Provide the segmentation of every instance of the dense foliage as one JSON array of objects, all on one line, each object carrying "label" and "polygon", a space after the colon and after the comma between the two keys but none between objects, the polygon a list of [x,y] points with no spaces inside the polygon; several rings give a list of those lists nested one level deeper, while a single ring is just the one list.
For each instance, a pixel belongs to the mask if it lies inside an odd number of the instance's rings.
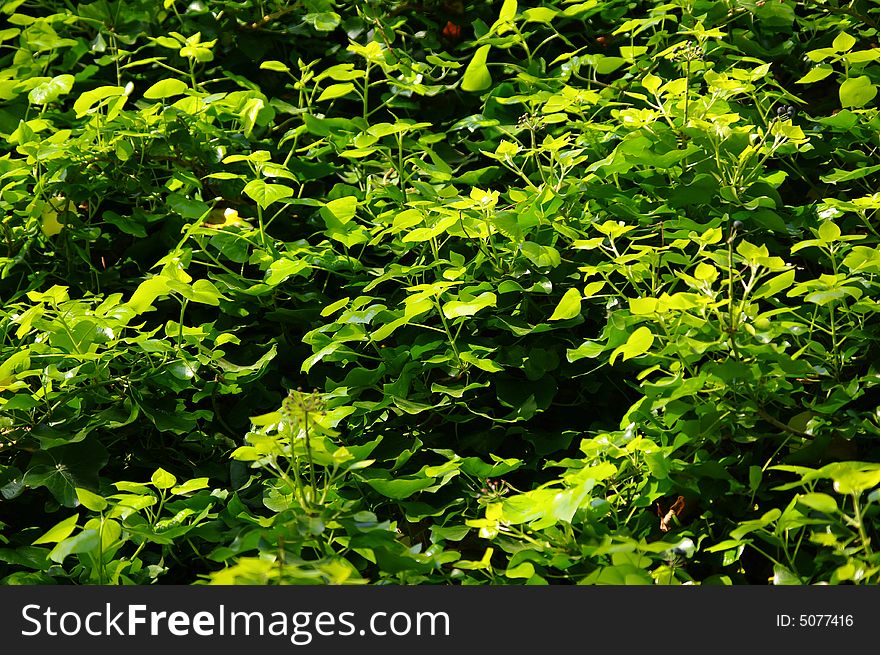
[{"label": "dense foliage", "polygon": [[6,583],[804,584],[878,582],[880,261],[880,112],[879,6],[869,0],[561,0],[551,3],[347,0],[95,0],[10,0],[0,6],[0,153],[0,581]]}]

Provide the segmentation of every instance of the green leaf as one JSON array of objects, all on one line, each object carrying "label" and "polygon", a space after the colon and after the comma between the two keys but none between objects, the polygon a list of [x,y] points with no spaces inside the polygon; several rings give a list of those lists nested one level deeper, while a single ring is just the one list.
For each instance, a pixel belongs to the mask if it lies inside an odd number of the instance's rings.
[{"label": "green leaf", "polygon": [[484,570],[492,568],[491,559],[494,549],[489,546],[484,553],[483,557],[479,561],[475,560],[460,560],[455,563],[455,567],[466,570]]},{"label": "green leaf", "polygon": [[511,22],[515,17],[517,12],[518,4],[517,0],[504,0],[501,8],[499,14],[498,22]]},{"label": "green leaf", "polygon": [[852,49],[856,43],[856,39],[845,32],[842,32],[836,36],[832,43],[832,47],[838,52],[846,52]]},{"label": "green leaf", "polygon": [[124,87],[118,86],[101,86],[84,93],[74,102],[73,109],[77,118],[81,118],[87,114],[95,105],[108,98],[122,96],[125,91]]},{"label": "green leaf", "polygon": [[272,262],[268,270],[265,280],[265,284],[273,287],[283,282],[290,277],[309,270],[309,263],[303,259],[292,259],[283,257]]},{"label": "green leaf", "polygon": [[769,297],[773,297],[782,291],[792,286],[795,280],[795,269],[784,272],[770,279],[758,288],[752,297],[753,300]]},{"label": "green leaf", "polygon": [[185,297],[194,302],[215,306],[219,306],[219,300],[225,298],[210,280],[201,279],[195,281],[192,286],[190,294],[185,294]]},{"label": "green leaf", "polygon": [[143,483],[138,483],[127,481],[121,481],[119,482],[114,482],[113,486],[120,491],[141,495],[139,494],[150,494],[152,493],[147,485]]},{"label": "green leaf", "polygon": [[395,479],[365,479],[364,482],[382,495],[395,500],[400,500],[408,497],[428,487],[432,486],[435,482],[435,478],[397,478]]},{"label": "green leaf", "polygon": [[[274,114],[274,110],[271,107],[267,108],[264,99],[257,97],[251,97],[238,114],[242,123],[242,129],[245,136],[250,137],[258,124],[266,125]],[[271,165],[277,170],[283,171],[282,167]],[[268,175],[267,170],[263,170],[264,175]],[[271,168],[268,165],[266,169]]]},{"label": "green leaf", "polygon": [[211,206],[200,200],[189,198],[178,193],[170,193],[166,201],[170,209],[186,219],[191,219],[195,220],[200,219],[208,215],[211,210]]},{"label": "green leaf", "polygon": [[496,294],[489,292],[484,292],[472,300],[468,301],[450,301],[444,304],[442,309],[444,316],[448,319],[452,319],[464,316],[469,316],[475,314],[481,310],[488,307],[495,307],[497,300]]},{"label": "green leaf", "polygon": [[737,528],[731,531],[729,535],[731,539],[738,540],[750,533],[763,528],[775,521],[783,514],[779,508],[774,508],[764,514],[761,518],[740,523]]},{"label": "green leaf", "polygon": [[250,182],[244,187],[243,192],[258,204],[262,209],[266,209],[272,204],[284,198],[290,197],[294,195],[293,189],[284,185],[274,184],[268,183],[261,179],[257,179]]},{"label": "green leaf", "polygon": [[260,64],[260,70],[268,70],[276,72],[289,72],[290,68],[282,62],[274,60],[270,60],[264,61]]},{"label": "green leaf", "polygon": [[757,466],[749,466],[749,487],[750,491],[755,492],[759,488],[761,481],[763,477],[763,472],[761,467]]},{"label": "green leaf", "polygon": [[877,89],[868,76],[862,76],[845,80],[841,85],[839,90],[840,102],[843,107],[852,107],[859,108],[864,106],[874,99],[877,94]]},{"label": "green leaf", "polygon": [[799,577],[793,572],[791,570],[780,564],[775,564],[773,568],[773,574],[772,582],[774,586],[784,586],[801,585],[802,583]]},{"label": "green leaf", "polygon": [[836,57],[837,53],[834,48],[822,48],[818,49],[812,50],[806,53],[807,58],[814,62],[820,62],[832,57]]},{"label": "green leaf", "polygon": [[863,166],[852,170],[834,169],[831,173],[824,175],[820,175],[820,180],[825,183],[836,184],[843,182],[849,182],[853,180],[862,178],[873,174],[880,170],[880,165],[874,165],[872,166]]},{"label": "green leaf", "polygon": [[825,243],[834,243],[841,237],[841,230],[836,224],[831,221],[825,221],[819,226],[818,233],[819,238]]},{"label": "green leaf", "polygon": [[570,362],[575,362],[583,358],[596,358],[605,350],[605,346],[602,344],[597,342],[587,341],[575,349],[568,349],[566,353],[567,359]]},{"label": "green leaf", "polygon": [[194,478],[187,481],[180,485],[175,486],[170,489],[173,494],[180,495],[207,488],[209,482],[209,478],[205,477]]},{"label": "green leaf", "polygon": [[7,28],[9,29],[0,30],[0,42],[4,42],[17,36],[22,32],[19,28]]},{"label": "green leaf", "polygon": [[346,95],[354,90],[355,88],[353,84],[347,82],[345,83],[332,84],[325,89],[318,98],[319,102],[327,100],[332,100]]},{"label": "green leaf", "polygon": [[648,297],[643,298],[635,298],[629,300],[630,313],[637,316],[653,314],[657,310],[658,302],[657,298]]},{"label": "green leaf", "polygon": [[595,66],[596,73],[603,75],[607,75],[613,72],[625,64],[626,62],[625,58],[619,57],[596,55]]},{"label": "green leaf", "polygon": [[175,78],[168,78],[155,83],[144,92],[144,98],[149,99],[161,99],[182,94],[189,88],[187,84],[180,80]]},{"label": "green leaf", "polygon": [[164,276],[153,276],[141,283],[134,292],[127,304],[136,314],[142,313],[152,308],[152,304],[159,296],[164,295],[169,289],[168,278]]},{"label": "green leaf", "polygon": [[[389,336],[400,327],[408,322],[408,318],[403,316],[383,325],[373,332],[370,336],[371,340],[379,342],[383,340]],[[314,358],[310,358],[309,362]],[[330,344],[334,346],[337,344]]]},{"label": "green leaf", "polygon": [[532,577],[535,573],[534,565],[530,561],[525,561],[511,568],[508,568],[505,572],[505,576],[512,579],[527,579]]},{"label": "green leaf", "polygon": [[322,308],[319,316],[325,317],[329,316],[333,314],[347,305],[350,299],[351,298],[347,296],[330,304]]},{"label": "green leaf", "polygon": [[354,64],[350,63],[345,63],[332,66],[315,76],[315,83],[328,78],[340,82],[363,78],[365,75],[365,71],[354,68]]},{"label": "green leaf", "polygon": [[[627,46],[621,45],[619,49],[622,57],[629,62],[634,62],[636,58],[640,57],[646,53],[648,49],[647,46]],[[566,14],[569,12],[566,9]]]},{"label": "green leaf", "polygon": [[175,476],[162,468],[158,468],[151,476],[151,481],[156,488],[161,490],[171,488],[175,486],[177,481]]},{"label": "green leaf", "polygon": [[334,12],[323,12],[319,13],[312,13],[308,14],[304,17],[304,21],[310,24],[316,31],[323,32],[328,32],[333,30],[340,24],[341,20],[340,15]]},{"label": "green leaf", "polygon": [[52,543],[56,543],[65,539],[71,534],[76,527],[78,515],[74,514],[58,523],[33,542],[33,545]]},{"label": "green leaf", "polygon": [[49,554],[49,559],[56,563],[61,564],[67,556],[74,554],[86,553],[97,549],[100,544],[99,531],[92,529],[86,529],[75,536],[64,540],[58,543]]},{"label": "green leaf", "polygon": [[76,488],[76,494],[81,504],[89,510],[100,512],[107,508],[108,502],[102,497],[86,489],[80,488]]},{"label": "green leaf", "polygon": [[534,22],[548,24],[556,17],[558,13],[557,10],[547,7],[533,7],[521,12],[525,23]]},{"label": "green leaf", "polygon": [[31,104],[40,105],[45,105],[55,101],[60,97],[69,93],[75,80],[74,76],[68,74],[64,74],[55,77],[34,87],[28,94],[28,99]]},{"label": "green leaf", "polygon": [[837,501],[832,497],[823,493],[809,493],[797,497],[797,501],[811,509],[827,514],[832,515],[838,511]]},{"label": "green leaf", "polygon": [[837,493],[859,495],[864,491],[876,487],[880,484],[880,470],[845,470],[832,475],[834,489]]},{"label": "green leaf", "polygon": [[657,76],[649,73],[642,78],[642,86],[652,94],[656,94],[663,82],[663,80]]},{"label": "green leaf", "polygon": [[862,64],[875,61],[880,60],[880,48],[872,48],[867,50],[862,50],[845,54],[844,59],[850,64]]},{"label": "green leaf", "polygon": [[78,501],[75,490],[77,487],[88,488],[98,488],[99,484],[97,473],[106,464],[108,456],[106,449],[98,442],[92,440],[70,443],[64,438],[47,435],[39,440],[44,448],[35,453],[26,474],[28,485],[33,487],[42,486],[46,487],[58,501],[67,507],[75,507]]},{"label": "green leaf", "polygon": [[565,293],[559,302],[548,320],[551,321],[571,319],[579,315],[581,308],[581,295],[577,288],[572,288]]},{"label": "green leaf", "polygon": [[810,71],[795,82],[797,84],[808,84],[823,80],[834,72],[833,67],[827,64],[823,64],[810,70]]},{"label": "green leaf", "polygon": [[327,214],[335,218],[339,225],[345,225],[355,216],[358,205],[358,199],[354,196],[346,196],[329,201],[321,210],[322,215],[327,219]]},{"label": "green leaf", "polygon": [[618,355],[623,355],[623,361],[642,355],[647,352],[653,343],[654,339],[654,335],[648,327],[642,326],[637,329],[630,335],[625,344],[616,348],[612,353],[609,359],[609,363],[613,364]]},{"label": "green leaf", "polygon": [[460,358],[462,362],[470,364],[482,370],[489,372],[499,372],[504,370],[502,366],[487,358],[482,358],[476,357],[473,353],[465,351],[460,354]]},{"label": "green leaf", "polygon": [[246,462],[259,460],[263,456],[258,449],[252,446],[241,446],[234,450],[230,455],[231,459],[238,461],[242,461]]},{"label": "green leaf", "polygon": [[554,268],[561,263],[561,257],[558,251],[551,246],[544,246],[532,241],[527,241],[522,244],[521,249],[522,254],[536,266],[543,268]]},{"label": "green leaf", "polygon": [[458,216],[445,216],[439,220],[436,224],[430,227],[418,228],[407,233],[402,240],[405,243],[418,243],[427,241],[443,233],[458,222]]},{"label": "green leaf", "polygon": [[464,73],[461,86],[462,90],[470,92],[477,92],[485,90],[491,87],[493,83],[491,75],[486,64],[489,51],[491,47],[490,45],[484,45],[477,50],[467,67]]}]

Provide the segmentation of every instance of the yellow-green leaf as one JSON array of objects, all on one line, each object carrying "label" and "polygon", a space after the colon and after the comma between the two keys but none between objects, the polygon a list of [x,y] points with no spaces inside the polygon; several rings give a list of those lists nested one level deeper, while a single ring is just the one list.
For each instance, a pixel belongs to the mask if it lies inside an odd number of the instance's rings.
[{"label": "yellow-green leaf", "polygon": [[647,352],[650,348],[654,340],[654,336],[649,328],[642,326],[637,329],[630,335],[625,344],[618,347],[613,351],[608,362],[612,365],[616,358],[621,354],[624,361],[641,355]]},{"label": "yellow-green leaf", "polygon": [[318,99],[318,101],[332,100],[346,95],[355,89],[354,85],[350,83],[340,83],[338,84],[333,84],[327,87],[321,94]]},{"label": "yellow-green leaf", "polygon": [[557,305],[554,311],[548,320],[553,321],[570,319],[579,315],[581,306],[581,295],[577,288],[570,288],[563,296]]},{"label": "yellow-green leaf", "polygon": [[172,493],[180,495],[207,488],[208,486],[209,478],[205,477],[191,479],[179,485],[175,486],[171,489]]},{"label": "yellow-green leaf", "polygon": [[185,92],[188,88],[187,84],[179,79],[169,78],[155,83],[144,92],[144,98],[149,99],[162,99],[173,96],[179,95]]},{"label": "yellow-green leaf", "polygon": [[864,106],[873,100],[877,94],[877,87],[871,81],[869,77],[865,75],[848,79],[843,82],[839,89],[839,95],[842,107],[850,107],[859,108]]},{"label": "yellow-green leaf", "polygon": [[347,305],[350,299],[347,295],[346,297],[332,303],[321,310],[320,316],[325,317],[329,316]]},{"label": "yellow-green leaf", "polygon": [[99,512],[105,510],[108,504],[104,498],[84,488],[76,488],[75,491],[80,503],[85,507],[90,510]]},{"label": "yellow-green leaf", "polygon": [[74,514],[58,523],[32,543],[35,545],[50,543],[56,543],[65,539],[71,534],[76,527],[78,515]]},{"label": "yellow-green leaf", "polygon": [[167,489],[175,486],[177,481],[175,476],[169,472],[161,468],[160,468],[155,471],[151,477],[151,480],[154,486],[158,489]]},{"label": "yellow-green leaf", "polygon": [[850,50],[857,42],[855,38],[845,32],[842,32],[836,36],[832,43],[832,47],[839,52],[845,52]]},{"label": "yellow-green leaf", "polygon": [[468,301],[450,301],[444,304],[443,309],[444,316],[449,319],[472,315],[485,308],[496,305],[497,298],[495,294],[491,292],[484,292],[472,300]]},{"label": "yellow-green leaf", "polygon": [[486,65],[488,55],[491,45],[484,45],[477,50],[467,67],[463,76],[461,88],[465,91],[472,92],[478,92],[492,87],[492,77]]}]

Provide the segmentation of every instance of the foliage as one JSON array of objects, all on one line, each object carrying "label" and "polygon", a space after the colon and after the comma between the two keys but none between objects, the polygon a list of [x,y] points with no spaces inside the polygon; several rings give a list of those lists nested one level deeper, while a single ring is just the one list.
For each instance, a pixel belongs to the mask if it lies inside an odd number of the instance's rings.
[{"label": "foliage", "polygon": [[758,584],[877,583],[880,472],[877,349],[880,296],[878,45],[879,8],[870,2],[729,0],[502,2],[197,1],[193,2],[11,0],[0,7],[8,27],[0,30],[0,218],[0,407],[0,579],[3,583],[186,584]]}]

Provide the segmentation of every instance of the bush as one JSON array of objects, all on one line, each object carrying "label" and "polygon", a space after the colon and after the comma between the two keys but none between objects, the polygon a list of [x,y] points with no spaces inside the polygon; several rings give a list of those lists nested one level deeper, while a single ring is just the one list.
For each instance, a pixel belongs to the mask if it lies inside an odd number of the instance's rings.
[{"label": "bush", "polygon": [[2,232],[0,342],[0,578],[5,583],[807,584],[877,583],[880,560],[875,552],[880,476],[877,352],[880,260],[878,170],[879,9],[869,2],[739,2],[700,0],[527,3],[393,2],[175,2],[14,0],[2,6],[0,98]]}]

